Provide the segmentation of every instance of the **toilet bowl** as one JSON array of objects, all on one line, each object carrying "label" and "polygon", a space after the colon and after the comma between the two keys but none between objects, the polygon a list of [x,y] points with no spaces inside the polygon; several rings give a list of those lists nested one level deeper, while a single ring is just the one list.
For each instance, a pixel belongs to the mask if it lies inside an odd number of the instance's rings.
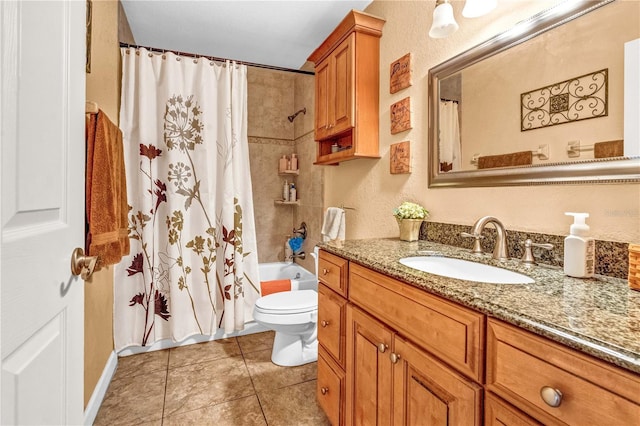
[{"label": "toilet bowl", "polygon": [[259,298],[255,304],[253,315],[257,323],[275,331],[275,335],[271,359],[273,363],[282,366],[297,366],[316,361],[318,354],[317,347],[318,343],[317,338],[318,294],[316,290],[300,290],[275,293]]}]

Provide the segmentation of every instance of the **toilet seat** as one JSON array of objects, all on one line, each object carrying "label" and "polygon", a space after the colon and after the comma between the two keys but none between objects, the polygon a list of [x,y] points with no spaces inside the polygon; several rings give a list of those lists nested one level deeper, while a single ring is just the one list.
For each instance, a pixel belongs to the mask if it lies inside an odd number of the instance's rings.
[{"label": "toilet seat", "polygon": [[255,303],[255,310],[260,313],[272,315],[283,315],[300,314],[312,312],[318,310],[318,293],[313,290],[300,290],[296,291],[290,291],[275,293],[259,298]]}]

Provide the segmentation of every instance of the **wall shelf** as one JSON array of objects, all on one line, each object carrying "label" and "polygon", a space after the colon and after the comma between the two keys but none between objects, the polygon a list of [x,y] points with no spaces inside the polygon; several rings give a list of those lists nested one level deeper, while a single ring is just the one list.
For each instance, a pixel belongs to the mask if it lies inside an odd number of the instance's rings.
[{"label": "wall shelf", "polygon": [[300,199],[299,199],[295,201],[288,201],[278,200],[274,200],[274,204],[277,205],[299,205],[300,203]]},{"label": "wall shelf", "polygon": [[279,175],[283,175],[281,176],[288,175],[299,175],[299,169],[295,170],[287,170],[283,172],[279,172]]}]

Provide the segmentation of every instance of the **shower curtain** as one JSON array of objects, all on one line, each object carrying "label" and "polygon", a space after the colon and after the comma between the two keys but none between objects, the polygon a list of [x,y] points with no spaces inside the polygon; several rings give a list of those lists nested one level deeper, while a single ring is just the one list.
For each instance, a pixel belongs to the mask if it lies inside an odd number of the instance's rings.
[{"label": "shower curtain", "polygon": [[116,350],[133,345],[145,346],[168,337],[178,342],[192,335],[213,335],[220,326],[227,332],[243,329],[245,322],[252,320],[253,304],[259,296],[258,267],[247,135],[247,91],[246,66],[233,63],[215,63],[203,58],[196,59],[177,56],[172,53],[152,53],[144,49],[121,48],[123,72],[120,123],[123,132],[129,208],[130,255],[114,268],[114,335]]},{"label": "shower curtain", "polygon": [[439,111],[439,151],[440,171],[444,172],[460,170],[461,166],[461,152],[460,129],[458,114],[458,102],[441,100]]}]

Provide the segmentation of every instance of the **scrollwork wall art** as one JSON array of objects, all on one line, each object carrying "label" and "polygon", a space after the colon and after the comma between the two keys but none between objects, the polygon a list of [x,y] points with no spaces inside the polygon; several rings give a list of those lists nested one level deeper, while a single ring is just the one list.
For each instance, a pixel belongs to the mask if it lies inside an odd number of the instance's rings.
[{"label": "scrollwork wall art", "polygon": [[608,69],[604,69],[521,94],[521,131],[525,131],[582,120],[606,116],[608,115]]}]

